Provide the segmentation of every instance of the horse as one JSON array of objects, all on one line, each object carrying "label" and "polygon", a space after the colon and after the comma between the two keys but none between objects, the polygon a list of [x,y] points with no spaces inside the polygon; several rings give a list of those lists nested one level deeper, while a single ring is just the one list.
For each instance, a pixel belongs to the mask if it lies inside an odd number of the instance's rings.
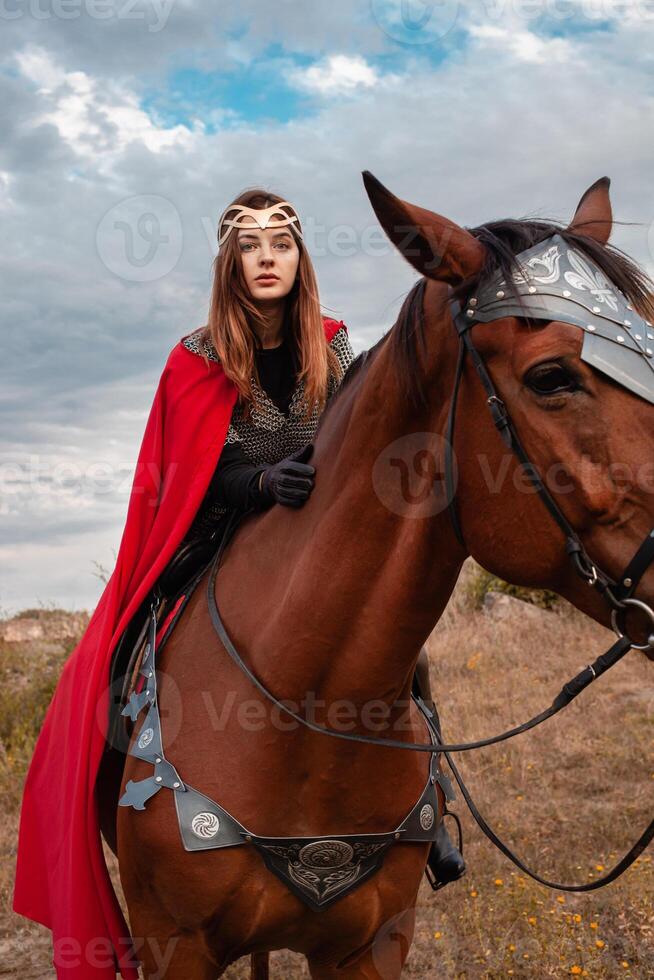
[{"label": "horse", "polygon": [[[417,800],[428,776],[431,755],[324,736],[271,711],[250,679],[227,654],[208,613],[209,584],[231,640],[254,675],[278,698],[305,707],[311,691],[321,725],[370,735],[364,711],[372,702],[385,710],[377,736],[416,745],[427,740],[424,718],[409,696],[418,652],[438,622],[468,555],[494,574],[517,585],[555,591],[596,621],[610,626],[610,608],[568,560],[564,536],[537,494],[527,491],[518,461],[500,437],[488,409],[487,393],[469,359],[463,366],[453,444],[457,468],[456,508],[464,539],[455,533],[442,476],[448,417],[459,353],[451,299],[471,295],[499,268],[510,268],[516,254],[558,231],[578,252],[593,256],[645,317],[654,310],[646,279],[635,264],[607,244],[613,223],[607,177],[586,190],[567,229],[542,221],[505,219],[470,228],[397,197],[366,170],[363,179],[374,211],[391,242],[419,274],[392,328],[352,367],[322,416],[314,441],[315,487],[306,505],[297,512],[281,507],[246,517],[226,549],[213,584],[205,571],[160,653],[157,690],[166,755],[183,778],[216,801],[256,834],[271,837],[387,834]],[[157,951],[168,950],[165,976],[171,980],[214,980],[240,957],[251,956],[253,978],[267,978],[269,951],[285,948],[305,955],[312,980],[396,980],[413,940],[412,916],[430,845],[400,840],[389,846],[377,871],[325,909],[309,908],[269,867],[252,844],[193,852],[184,849],[168,789],[152,796],[144,810],[117,808],[118,864],[133,936],[149,937],[138,953],[146,977],[162,976]],[[654,407],[580,358],[583,331],[565,321],[534,321],[513,315],[474,325],[474,342],[533,462],[594,561],[617,576],[654,523],[654,500],[640,483],[616,480],[614,467],[638,469],[654,450]],[[152,772],[145,760],[127,755],[121,789]],[[654,601],[654,570],[647,568],[637,590],[644,602]]]}]

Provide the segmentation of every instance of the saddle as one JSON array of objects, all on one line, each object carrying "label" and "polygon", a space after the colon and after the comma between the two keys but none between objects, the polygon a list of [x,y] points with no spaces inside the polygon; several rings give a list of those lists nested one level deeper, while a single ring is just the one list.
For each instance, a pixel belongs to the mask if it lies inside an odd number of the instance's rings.
[{"label": "saddle", "polygon": [[200,572],[204,570],[214,555],[220,542],[223,523],[219,522],[211,533],[201,538],[190,539],[180,546],[154,586],[147,595],[123,632],[114,650],[111,661],[109,677],[110,693],[107,744],[126,755],[132,728],[121,715],[122,709],[127,702],[138,673],[138,667],[147,636],[152,602],[156,604],[157,622],[161,623]]}]

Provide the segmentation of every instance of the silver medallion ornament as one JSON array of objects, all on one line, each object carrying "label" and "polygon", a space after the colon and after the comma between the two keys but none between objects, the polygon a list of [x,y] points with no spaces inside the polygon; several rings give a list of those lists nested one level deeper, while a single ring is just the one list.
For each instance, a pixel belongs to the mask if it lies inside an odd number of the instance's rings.
[{"label": "silver medallion ornament", "polygon": [[220,828],[220,821],[216,814],[209,812],[200,812],[194,816],[191,822],[191,829],[197,837],[204,840],[211,839],[216,836]]},{"label": "silver medallion ornament", "polygon": [[423,830],[427,831],[431,829],[434,823],[434,808],[429,804],[425,804],[420,811],[420,825]]},{"label": "silver medallion ornament", "polygon": [[139,748],[143,749],[147,747],[152,741],[154,736],[154,732],[152,728],[146,728],[141,734],[138,740],[138,744]]}]

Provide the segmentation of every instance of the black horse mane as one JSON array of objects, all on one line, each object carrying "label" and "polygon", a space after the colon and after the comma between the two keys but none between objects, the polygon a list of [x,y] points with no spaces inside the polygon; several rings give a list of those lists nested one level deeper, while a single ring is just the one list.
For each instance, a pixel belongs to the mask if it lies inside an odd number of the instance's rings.
[{"label": "black horse mane", "polygon": [[[459,299],[480,288],[500,270],[508,285],[513,286],[512,273],[518,269],[517,255],[557,233],[570,245],[585,253],[596,262],[605,275],[626,297],[645,319],[654,320],[654,286],[644,271],[627,255],[613,246],[603,244],[587,236],[573,232],[553,221],[522,219],[503,219],[466,229],[486,247],[486,260],[480,272],[453,289],[449,298]],[[350,386],[355,379],[361,380],[376,353],[388,337],[400,385],[410,402],[417,407],[425,405],[427,396],[420,383],[420,347],[424,352],[425,336],[425,323],[423,311],[423,295],[427,280],[422,276],[407,293],[395,323],[370,349],[359,354],[349,367],[329,407],[337,400],[342,391]]]}]

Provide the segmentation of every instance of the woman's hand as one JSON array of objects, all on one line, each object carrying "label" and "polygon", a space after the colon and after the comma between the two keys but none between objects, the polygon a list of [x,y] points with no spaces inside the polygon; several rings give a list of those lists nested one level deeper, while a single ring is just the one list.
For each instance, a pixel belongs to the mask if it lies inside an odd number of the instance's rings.
[{"label": "woman's hand", "polygon": [[270,501],[297,508],[302,506],[308,498],[314,486],[315,468],[305,462],[311,457],[314,447],[312,443],[308,444],[279,462],[268,466],[262,473],[260,479],[260,487],[262,492]]}]

